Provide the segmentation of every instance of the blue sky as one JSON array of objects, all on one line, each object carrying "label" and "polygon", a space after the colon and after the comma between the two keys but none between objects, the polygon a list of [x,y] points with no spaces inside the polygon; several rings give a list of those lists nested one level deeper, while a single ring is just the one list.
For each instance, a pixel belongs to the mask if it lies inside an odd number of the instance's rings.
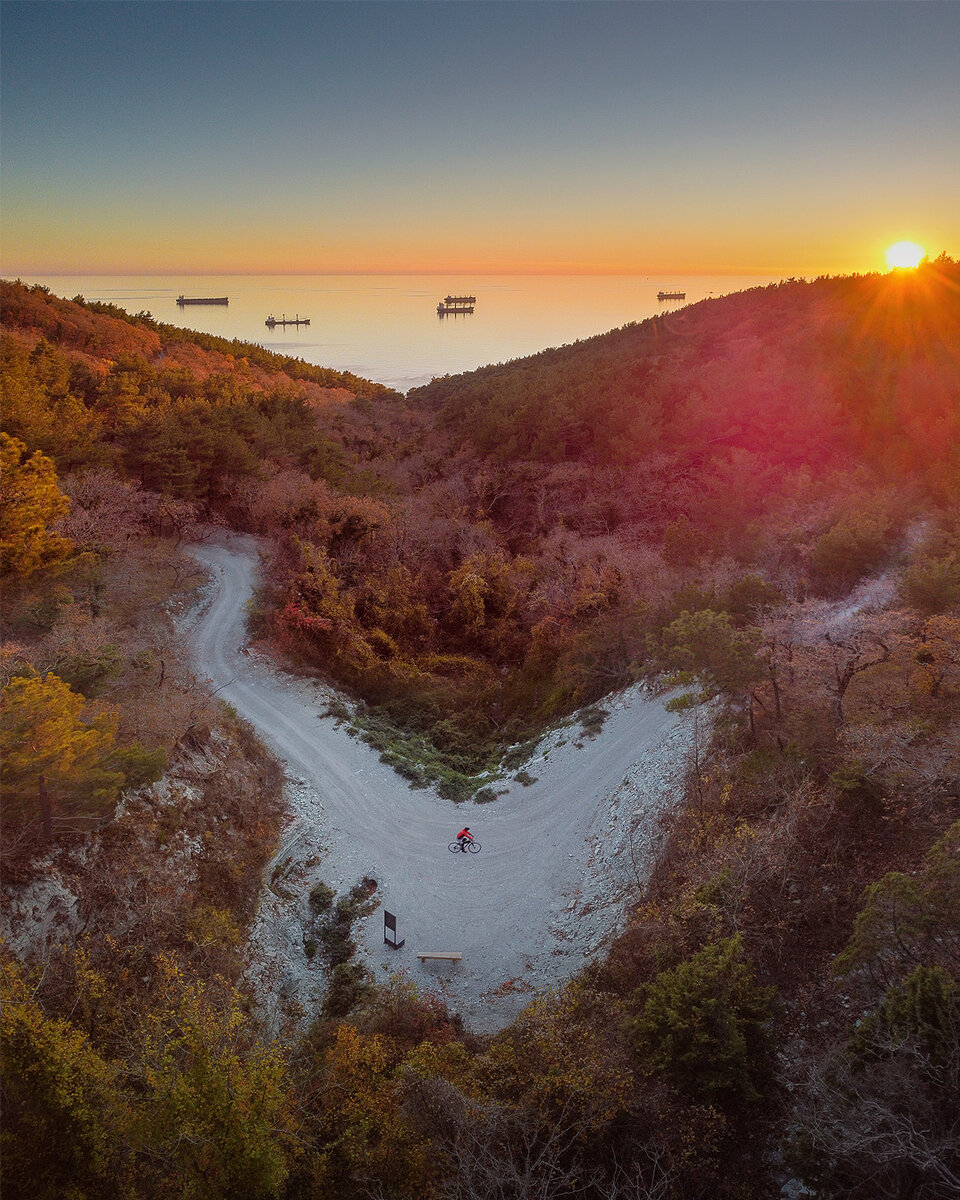
[{"label": "blue sky", "polygon": [[952,2],[786,2],[464,3],[165,0],[160,2],[7,0],[0,6],[2,177],[2,272],[455,270],[828,272],[879,269],[885,244],[910,237],[933,252],[960,253],[960,5]]}]

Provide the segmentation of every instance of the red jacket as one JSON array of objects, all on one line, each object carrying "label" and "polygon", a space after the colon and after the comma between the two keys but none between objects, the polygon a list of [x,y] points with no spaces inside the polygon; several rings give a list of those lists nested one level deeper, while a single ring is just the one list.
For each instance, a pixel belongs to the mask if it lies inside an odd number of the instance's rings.
[{"label": "red jacket", "polygon": [[457,833],[457,839],[465,839],[470,841],[474,840],[471,833],[466,828]]}]

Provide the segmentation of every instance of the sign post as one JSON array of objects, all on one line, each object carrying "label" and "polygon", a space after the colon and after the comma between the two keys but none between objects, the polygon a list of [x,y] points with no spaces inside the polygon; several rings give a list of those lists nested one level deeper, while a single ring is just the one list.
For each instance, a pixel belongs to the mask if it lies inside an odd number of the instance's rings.
[{"label": "sign post", "polygon": [[384,909],[384,939],[385,943],[395,949],[398,949],[405,944],[405,939],[397,940],[396,923],[396,916]]}]

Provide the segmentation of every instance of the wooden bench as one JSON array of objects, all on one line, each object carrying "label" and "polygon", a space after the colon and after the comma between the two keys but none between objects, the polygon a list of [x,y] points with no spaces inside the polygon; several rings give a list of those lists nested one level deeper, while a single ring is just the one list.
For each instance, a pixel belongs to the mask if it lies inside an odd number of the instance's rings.
[{"label": "wooden bench", "polygon": [[428,959],[433,960],[443,960],[458,961],[462,960],[462,952],[417,952],[417,956],[422,962]]}]

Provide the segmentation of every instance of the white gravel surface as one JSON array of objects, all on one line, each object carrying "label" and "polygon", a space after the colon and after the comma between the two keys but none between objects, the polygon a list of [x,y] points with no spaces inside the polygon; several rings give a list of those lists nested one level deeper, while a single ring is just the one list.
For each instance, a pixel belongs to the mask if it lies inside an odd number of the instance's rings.
[{"label": "white gravel surface", "polygon": [[[585,739],[576,721],[551,733],[524,768],[537,780],[527,787],[506,778],[497,788],[506,792],[490,804],[453,804],[426,790],[415,790],[323,710],[332,694],[328,687],[286,674],[247,645],[245,614],[260,562],[255,538],[222,535],[189,551],[212,575],[188,634],[197,667],[286,764],[291,817],[271,867],[251,941],[250,976],[262,993],[283,1002],[266,1006],[278,1022],[286,1012],[316,1013],[326,981],[318,956],[310,961],[303,947],[311,935],[309,889],[322,880],[342,895],[364,877],[377,881],[376,899],[396,917],[402,949],[384,945],[382,908],[361,922],[357,934],[364,960],[377,980],[402,971],[418,986],[440,993],[473,1031],[492,1032],[510,1023],[538,991],[558,984],[595,956],[623,925],[625,892],[643,879],[649,867],[657,814],[678,794],[693,726],[638,688],[605,702],[608,716],[599,735]],[[483,846],[480,854],[451,854],[447,846],[465,823]],[[461,962],[418,961],[419,951],[461,951]]]}]

